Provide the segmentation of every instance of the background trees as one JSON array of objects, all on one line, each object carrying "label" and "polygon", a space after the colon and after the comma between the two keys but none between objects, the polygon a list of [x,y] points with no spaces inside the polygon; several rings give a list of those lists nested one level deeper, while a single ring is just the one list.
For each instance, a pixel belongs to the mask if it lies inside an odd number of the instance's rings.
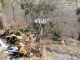
[{"label": "background trees", "polygon": [[[55,25],[57,27],[63,31],[64,31],[64,35],[69,37],[71,34],[73,30],[74,35],[75,33],[75,38],[79,37],[78,36],[78,32],[76,31],[79,31],[79,22],[77,20],[77,16],[75,10],[76,12],[76,0],[13,0],[15,1],[11,0],[5,0],[6,4],[6,10],[5,14],[7,22],[8,21],[13,21],[14,20],[14,16],[15,16],[15,20],[26,20],[29,24],[31,27],[32,29],[32,22],[30,22],[38,19],[39,19],[43,20],[48,19],[52,21]],[[28,3],[27,7],[30,7],[26,9],[21,9],[21,4],[25,5],[26,3],[27,1]],[[47,8],[48,6],[48,4],[50,4],[49,6],[51,7],[50,5],[54,5],[57,7],[52,11],[51,10],[50,12],[51,8]],[[14,4],[14,9],[13,11],[12,5],[12,1]],[[44,4],[46,6],[47,3],[47,6],[45,11]],[[48,22],[46,26],[47,27],[48,26]],[[46,28],[46,29],[44,31],[48,29]],[[23,2],[26,1],[25,3]],[[47,9],[48,11],[46,11]],[[14,14],[13,12],[14,10]],[[26,14],[25,12],[26,10]],[[42,3],[43,2],[45,3]]]},{"label": "background trees", "polygon": [[[25,12],[25,16],[29,15],[29,19],[30,17],[29,22],[32,29],[34,25],[36,28],[37,30],[38,28],[38,32],[39,30],[42,34],[44,32],[42,31],[46,29],[44,29],[45,27],[45,25],[49,22],[47,21],[51,20],[49,14],[50,16],[50,14],[53,10],[54,12],[55,6],[54,4],[46,3],[45,1],[41,2],[37,3],[39,4],[34,4],[35,1],[29,1],[31,0],[27,1],[29,0],[23,0],[25,1],[21,1],[21,6],[22,8]],[[37,22],[35,22],[36,19]],[[45,19],[45,24],[44,22]],[[33,25],[33,26],[32,27],[32,25]],[[44,28],[43,26],[44,25]],[[48,29],[48,28],[47,27],[47,29]]]}]

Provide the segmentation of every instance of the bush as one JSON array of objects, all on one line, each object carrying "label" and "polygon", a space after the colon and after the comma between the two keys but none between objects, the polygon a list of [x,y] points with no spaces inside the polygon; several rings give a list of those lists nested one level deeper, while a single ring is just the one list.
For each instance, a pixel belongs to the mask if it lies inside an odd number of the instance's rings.
[{"label": "bush", "polygon": [[[35,5],[34,2],[36,1],[32,1],[26,2],[27,1],[22,1],[21,4],[21,8],[25,10],[25,15],[29,14],[30,13],[32,12],[30,11],[37,13],[38,15],[40,11],[43,11],[43,13],[48,13],[48,11],[54,11],[55,7],[55,5],[53,4],[48,3],[44,2],[39,2],[39,4]],[[25,2],[25,3],[24,4],[24,2]]]},{"label": "bush", "polygon": [[23,27],[19,29],[20,32],[25,33],[25,28]]},{"label": "bush", "polygon": [[54,27],[55,23],[54,25],[54,22],[50,21],[49,23],[50,27]]},{"label": "bush", "polygon": [[60,37],[60,32],[59,31],[55,31],[54,34],[54,36],[59,37]]},{"label": "bush", "polygon": [[30,13],[30,10],[28,9],[26,10],[25,11],[25,16]]},{"label": "bush", "polygon": [[24,9],[25,9],[25,3],[21,3],[21,8]]},{"label": "bush", "polygon": [[55,33],[54,34],[53,39],[56,40],[61,37],[61,32],[58,30],[53,32]]},{"label": "bush", "polygon": [[80,22],[80,19],[78,19],[78,22]]},{"label": "bush", "polygon": [[29,14],[31,11],[34,5],[34,1],[29,2],[21,1],[21,8],[25,10],[25,15]]},{"label": "bush", "polygon": [[50,11],[54,11],[55,7],[56,6],[49,4],[51,3],[49,3],[45,5],[45,9]]},{"label": "bush", "polygon": [[77,8],[76,13],[76,15],[79,15],[80,13],[80,8]]},{"label": "bush", "polygon": [[59,38],[55,36],[54,35],[53,39],[56,40]]},{"label": "bush", "polygon": [[1,3],[3,8],[5,8],[6,4],[5,0],[0,0]]},{"label": "bush", "polygon": [[40,24],[38,23],[34,23],[33,21],[33,28],[37,30],[39,30]]}]

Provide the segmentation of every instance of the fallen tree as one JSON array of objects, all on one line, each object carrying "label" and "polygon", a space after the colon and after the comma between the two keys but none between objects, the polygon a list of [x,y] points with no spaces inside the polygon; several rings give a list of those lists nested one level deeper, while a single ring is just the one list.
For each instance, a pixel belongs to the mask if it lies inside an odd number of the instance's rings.
[{"label": "fallen tree", "polygon": [[[15,31],[9,32],[11,31],[7,30],[2,34],[0,35],[0,39],[1,37],[5,37],[3,38],[6,39],[6,43],[10,44],[9,45],[9,47],[7,48],[10,53],[11,55],[12,53],[12,56],[18,57],[22,56],[20,57],[24,56],[25,57],[30,57],[34,56],[38,57],[42,57],[43,47],[43,45],[39,42],[35,42],[35,41],[32,35],[30,34],[29,33],[26,37],[26,40],[23,39],[24,36],[25,35],[18,31],[13,32]],[[18,48],[16,49],[11,47],[16,46]],[[24,40],[25,43],[23,43]]]}]

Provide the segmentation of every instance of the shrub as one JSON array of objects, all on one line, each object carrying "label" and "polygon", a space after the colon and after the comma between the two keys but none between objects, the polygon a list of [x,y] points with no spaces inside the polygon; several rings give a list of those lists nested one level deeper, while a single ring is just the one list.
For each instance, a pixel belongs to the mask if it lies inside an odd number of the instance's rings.
[{"label": "shrub", "polygon": [[34,5],[34,1],[29,2],[21,1],[21,8],[25,10],[25,15],[29,14],[31,11]]},{"label": "shrub", "polygon": [[80,13],[80,8],[77,8],[76,13],[76,15],[79,15]]},{"label": "shrub", "polygon": [[25,33],[25,28],[23,27],[19,29],[20,32]]},{"label": "shrub", "polygon": [[[21,4],[21,8],[25,10],[25,15],[29,14],[30,13],[32,12],[30,11],[37,13],[38,15],[40,11],[43,11],[43,13],[48,13],[48,11],[54,11],[55,7],[55,5],[53,4],[48,3],[44,2],[39,2],[39,4],[35,5],[34,2],[36,1],[32,1],[26,2],[27,1],[22,1]],[[25,2],[25,3],[24,4],[24,2]]]},{"label": "shrub", "polygon": [[5,0],[0,0],[1,3],[3,8],[5,8],[6,4]]},{"label": "shrub", "polygon": [[39,30],[40,24],[38,23],[34,23],[33,21],[33,28],[37,30]]},{"label": "shrub", "polygon": [[45,5],[45,9],[50,11],[54,11],[55,7],[56,6],[49,4],[51,3],[49,3]]},{"label": "shrub", "polygon": [[25,9],[25,3],[21,3],[21,8],[24,9]]},{"label": "shrub", "polygon": [[54,34],[54,36],[59,37],[60,37],[60,32],[59,31],[55,31]]},{"label": "shrub", "polygon": [[54,35],[53,39],[56,40],[59,38],[55,36]]},{"label": "shrub", "polygon": [[80,22],[80,19],[78,19],[78,22]]},{"label": "shrub", "polygon": [[54,25],[54,22],[50,21],[49,23],[50,27],[54,27],[55,23]]},{"label": "shrub", "polygon": [[59,30],[56,30],[55,32],[54,30],[54,34],[53,39],[56,40],[61,37],[61,32]]},{"label": "shrub", "polygon": [[28,9],[26,10],[25,11],[25,16],[30,13],[30,10]]}]

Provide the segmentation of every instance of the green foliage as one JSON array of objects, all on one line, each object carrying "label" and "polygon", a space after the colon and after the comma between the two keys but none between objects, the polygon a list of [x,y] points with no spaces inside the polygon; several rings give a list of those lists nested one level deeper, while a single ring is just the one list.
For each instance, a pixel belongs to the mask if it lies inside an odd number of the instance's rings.
[{"label": "green foliage", "polygon": [[46,12],[47,14],[49,10],[50,13],[50,11],[54,11],[55,7],[54,4],[52,4],[44,2],[40,2],[36,7],[35,9],[34,7],[34,12],[39,13],[41,11],[43,11],[44,15]]},{"label": "green foliage", "polygon": [[76,15],[79,15],[80,13],[80,8],[77,8],[76,13]]},{"label": "green foliage", "polygon": [[45,10],[54,11],[55,7],[56,6],[49,4],[51,3],[49,3],[45,5]]},{"label": "green foliage", "polygon": [[53,21],[50,21],[49,23],[50,27],[54,27],[54,25],[55,25]]},{"label": "green foliage", "polygon": [[5,8],[6,4],[5,0],[0,0],[1,3],[3,8]]},{"label": "green foliage", "polygon": [[25,15],[29,14],[30,12],[30,10],[28,9],[26,10],[25,11]]},{"label": "green foliage", "polygon": [[20,32],[25,33],[25,28],[23,27],[22,26],[19,30]]},{"label": "green foliage", "polygon": [[40,24],[38,23],[34,23],[33,21],[33,27],[37,30],[39,30]]},{"label": "green foliage", "polygon": [[45,25],[45,24],[41,24],[41,25],[44,29]]},{"label": "green foliage", "polygon": [[54,35],[53,39],[56,40],[59,38],[55,36]]},{"label": "green foliage", "polygon": [[80,22],[80,19],[78,19],[78,22]]},{"label": "green foliage", "polygon": [[[32,25],[33,23],[33,28],[37,30],[39,30],[40,26],[40,24],[38,23],[33,22]],[[41,24],[41,27],[44,28],[45,26],[45,24]]]},{"label": "green foliage", "polygon": [[31,11],[34,5],[34,1],[27,2],[23,1],[21,3],[21,8],[25,10],[25,15],[29,14]]},{"label": "green foliage", "polygon": [[60,37],[60,31],[54,31],[54,36],[59,37]]},{"label": "green foliage", "polygon": [[21,3],[21,8],[24,9],[25,9],[26,6],[25,3]]},{"label": "green foliage", "polygon": [[[31,11],[36,13],[39,14],[41,10],[42,11],[44,12],[42,13],[47,13],[49,11],[54,11],[55,7],[54,5],[49,3],[43,2],[38,2],[40,3],[36,5],[35,6],[34,1],[31,1],[27,2],[25,1],[21,3],[21,8],[24,9],[25,9],[25,15],[31,13]],[[25,4],[25,2],[26,2],[26,3]]]},{"label": "green foliage", "polygon": [[57,30],[52,32],[53,36],[53,39],[56,40],[61,37],[61,31]]}]

